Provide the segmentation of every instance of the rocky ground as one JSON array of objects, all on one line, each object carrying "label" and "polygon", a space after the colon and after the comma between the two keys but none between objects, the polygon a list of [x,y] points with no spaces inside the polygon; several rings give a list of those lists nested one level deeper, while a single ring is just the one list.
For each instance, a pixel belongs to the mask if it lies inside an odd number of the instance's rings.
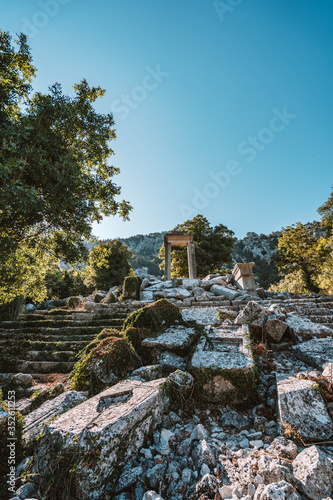
[{"label": "rocky ground", "polygon": [[[215,500],[226,499],[261,500],[292,499],[329,500],[333,494],[333,361],[332,298],[316,296],[308,297],[293,297],[288,294],[274,294],[263,291],[249,292],[240,289],[230,276],[209,276],[204,280],[188,280],[165,282],[147,276],[141,287],[141,302],[133,298],[127,301],[137,307],[163,297],[181,307],[184,319],[197,321],[213,339],[242,325],[248,326],[251,331],[257,378],[252,400],[245,403],[208,404],[194,398],[187,392],[185,398],[159,408],[153,431],[137,439],[137,445],[122,464],[109,494],[89,493],[81,488],[79,496],[66,496],[62,498],[133,500]],[[38,387],[45,393],[55,391],[49,402],[40,397],[40,402],[25,409],[26,417],[26,432],[47,421],[50,435],[56,433],[57,425],[73,412],[73,420],[80,421],[80,408],[92,401],[88,392],[70,391],[66,381],[66,375],[61,375],[64,385],[46,384]],[[57,498],[61,497],[46,496],[31,468],[33,457],[27,456],[16,470],[17,488],[14,500]],[[143,367],[129,375],[127,383],[146,384],[155,379],[157,384],[167,368],[157,358],[154,367]],[[80,307],[91,311],[113,306],[108,305],[107,294],[102,292],[97,299],[92,296],[80,301]],[[17,393],[25,397],[37,388],[22,387],[31,385],[32,376],[24,375],[16,379]],[[190,354],[171,349],[183,362],[182,369],[191,371]],[[160,336],[145,342],[155,348],[158,343],[166,350],[171,339]],[[169,365],[169,372],[179,367]],[[108,463],[105,457],[101,467]]]}]

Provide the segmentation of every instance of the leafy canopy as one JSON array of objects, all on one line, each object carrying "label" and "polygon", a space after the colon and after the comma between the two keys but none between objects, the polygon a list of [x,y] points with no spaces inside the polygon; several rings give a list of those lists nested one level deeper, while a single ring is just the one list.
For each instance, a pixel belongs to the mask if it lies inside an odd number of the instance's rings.
[{"label": "leafy canopy", "polygon": [[296,273],[296,276],[301,277],[304,284],[304,289],[310,292],[319,292],[318,279],[318,275],[327,257],[328,253],[327,241],[324,237],[317,238],[308,227],[298,222],[296,225],[282,229],[282,235],[279,239],[278,244],[278,249],[274,260],[278,267],[279,271],[286,275]]},{"label": "leafy canopy", "polygon": [[126,276],[133,274],[133,271],[130,263],[133,253],[125,244],[120,242],[120,240],[109,240],[107,241],[100,241],[97,246],[93,247],[89,255],[89,264],[85,271],[87,276],[85,283],[88,286],[93,286],[97,289],[108,290],[113,286],[121,284]]},{"label": "leafy canopy", "polygon": [[[231,261],[231,254],[234,242],[234,233],[222,224],[212,227],[207,219],[202,215],[197,214],[194,218],[176,226],[172,231],[177,231],[193,233],[194,235],[197,269],[198,276],[202,277],[212,272],[216,272],[220,271],[221,267]],[[185,277],[188,273],[187,251],[186,247],[178,247],[172,249],[171,255],[172,259],[171,266],[171,275],[178,277]],[[160,250],[159,257],[164,259],[164,245]],[[164,269],[164,260],[161,265],[161,269]]]},{"label": "leafy canopy", "polygon": [[93,223],[101,221],[102,217],[117,214],[127,220],[131,207],[127,201],[117,202],[116,198],[120,193],[120,188],[112,182],[112,177],[120,171],[109,164],[109,158],[114,154],[109,142],[116,137],[112,114],[98,114],[93,107],[96,100],[104,95],[104,90],[99,87],[90,87],[85,79],[74,86],[74,98],[63,94],[60,84],[56,83],[51,86],[48,93],[32,92],[31,82],[36,73],[25,35],[21,34],[13,46],[10,34],[0,31],[0,241],[1,252],[15,251],[23,240],[32,247],[36,245],[70,261],[74,261],[87,252],[83,241],[90,237]]}]

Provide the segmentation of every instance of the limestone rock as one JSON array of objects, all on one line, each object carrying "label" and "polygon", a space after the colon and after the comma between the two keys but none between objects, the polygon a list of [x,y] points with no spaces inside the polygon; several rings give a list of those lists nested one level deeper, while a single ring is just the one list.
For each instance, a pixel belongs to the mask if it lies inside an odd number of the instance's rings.
[{"label": "limestone rock", "polygon": [[123,471],[118,480],[115,489],[115,493],[118,493],[134,484],[138,478],[139,477],[143,474],[143,470],[141,466],[131,468]]},{"label": "limestone rock", "polygon": [[326,338],[315,338],[306,342],[293,346],[294,353],[298,358],[315,367],[321,370],[326,363],[333,363],[333,340],[330,336]]},{"label": "limestone rock", "polygon": [[292,441],[282,436],[276,438],[266,450],[267,452],[277,456],[278,457],[285,458],[289,460],[294,460],[297,455],[297,445]]},{"label": "limestone rock", "polygon": [[190,373],[177,369],[177,370],[170,374],[168,378],[176,387],[187,389],[185,388],[190,388],[193,384],[194,379]]},{"label": "limestone rock", "polygon": [[159,364],[155,364],[157,365],[153,365],[141,367],[137,369],[132,372],[131,377],[139,377],[147,382],[151,380],[155,380],[162,377],[162,374],[163,366]]},{"label": "limestone rock", "polygon": [[25,424],[23,438],[28,441],[37,437],[37,434],[43,433],[44,424],[57,416],[61,415],[76,406],[85,401],[86,399],[82,394],[76,391],[68,391],[51,400],[45,402],[38,408],[25,417],[24,422]]},{"label": "limestone rock", "polygon": [[162,349],[167,349],[173,351],[179,351],[190,348],[194,343],[197,337],[197,334],[194,328],[188,328],[179,324],[174,326],[170,327],[163,333],[154,338],[145,338],[142,342],[142,346],[155,348]]},{"label": "limestone rock", "polygon": [[327,378],[331,381],[329,382],[333,382],[333,362],[329,362],[331,363],[327,363],[324,367],[324,369],[322,375],[322,376]]},{"label": "limestone rock", "polygon": [[273,315],[268,318],[268,319],[265,325],[265,331],[269,338],[276,342],[280,342],[284,334],[288,327],[287,323],[286,323],[280,319],[278,315]]},{"label": "limestone rock", "polygon": [[216,325],[219,323],[218,316],[218,308],[213,307],[205,308],[195,308],[191,308],[186,310],[186,309],[182,311],[182,317],[184,321],[195,321],[201,325]]},{"label": "limestone rock", "polygon": [[258,303],[254,301],[250,301],[245,307],[238,315],[235,320],[235,324],[239,325],[246,324],[253,326],[259,327],[263,327],[266,321],[268,314],[264,308]]},{"label": "limestone rock", "polygon": [[170,370],[185,370],[186,368],[186,362],[184,358],[175,354],[171,352],[163,352],[159,355],[158,360],[159,364],[160,364]]},{"label": "limestone rock", "polygon": [[234,299],[240,295],[239,291],[232,290],[228,288],[218,285],[213,285],[210,289],[211,292],[218,296],[222,296],[229,300],[233,300]]},{"label": "limestone rock", "polygon": [[293,314],[287,314],[285,321],[288,325],[293,331],[296,335],[301,337],[305,340],[311,339],[313,337],[325,337],[329,336],[333,337],[333,330],[326,326],[319,323],[314,323],[308,319],[304,317]]},{"label": "limestone rock", "polygon": [[[77,464],[80,474],[76,476],[75,488],[76,488],[75,498],[88,499],[87,492],[89,492],[89,498],[107,498],[115,485],[117,477],[115,472],[141,449],[144,441],[147,437],[161,421],[164,410],[168,400],[164,387],[165,378],[145,383],[131,380],[120,383],[104,391],[65,413],[46,427],[46,435],[39,441],[33,473],[39,470],[49,470],[59,453],[75,452],[82,457]],[[98,449],[100,453],[94,456],[94,460],[89,462],[85,459],[86,453]]]},{"label": "limestone rock", "polygon": [[32,386],[34,381],[32,375],[28,374],[19,373],[14,375],[10,378],[9,384],[15,387],[26,388],[28,388]]},{"label": "limestone rock", "polygon": [[333,470],[331,462],[328,460],[327,455],[316,446],[312,446],[312,447],[304,449],[296,458],[293,462],[293,472],[295,476],[299,481],[298,485],[300,490],[313,500],[322,500],[323,498],[331,496],[333,492]]},{"label": "limestone rock", "polygon": [[195,463],[197,467],[202,467],[200,466],[204,463],[209,466],[213,466],[215,462],[215,456],[212,448],[207,442],[205,439],[202,439],[194,449],[192,455]]},{"label": "limestone rock", "polygon": [[316,390],[312,381],[299,379],[290,376],[290,378],[279,381],[277,385],[278,393],[278,407],[281,421],[286,425],[288,425],[297,430],[303,439],[311,441],[325,440],[329,440],[333,433],[333,425],[320,392]]},{"label": "limestone rock", "polygon": [[285,481],[281,481],[279,482],[270,484],[265,486],[261,494],[255,498],[259,500],[301,500],[300,496],[291,484]]}]

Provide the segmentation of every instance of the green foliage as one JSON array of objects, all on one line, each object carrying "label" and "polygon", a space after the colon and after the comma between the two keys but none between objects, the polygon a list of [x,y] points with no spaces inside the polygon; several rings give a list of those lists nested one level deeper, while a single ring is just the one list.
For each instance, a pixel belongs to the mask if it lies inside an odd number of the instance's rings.
[{"label": "green foliage", "polygon": [[86,278],[84,282],[87,286],[92,286],[96,289],[107,290],[116,285],[120,285],[127,276],[134,273],[130,264],[130,260],[133,254],[129,248],[118,240],[109,240],[107,241],[100,241],[97,246],[93,247],[89,255],[89,264],[85,270]]},{"label": "green foliage", "polygon": [[104,95],[105,91],[99,87],[90,87],[85,79],[74,86],[75,96],[70,97],[63,94],[60,84],[56,83],[51,86],[48,94],[32,93],[31,82],[36,70],[32,65],[31,54],[24,35],[20,35],[17,51],[8,33],[0,31],[0,66],[1,70],[0,107],[1,155],[0,240],[2,252],[16,248],[29,232],[31,239],[60,256],[64,256],[69,260],[74,260],[85,253],[84,240],[90,237],[93,222],[100,221],[103,216],[119,214],[126,220],[131,209],[127,201],[118,202],[114,199],[121,191],[111,180],[120,170],[107,163],[113,153],[109,142],[116,138],[112,113],[104,115],[96,112],[93,105],[96,100]]},{"label": "green foliage", "polygon": [[24,241],[15,251],[9,253],[2,259],[0,250],[0,304],[8,304],[18,297],[29,297],[35,301],[41,301],[46,297],[47,289],[45,283],[45,278],[47,267],[49,263],[49,257],[38,248],[31,246]]},{"label": "green foliage", "polygon": [[62,269],[59,262],[52,262],[47,268],[44,280],[47,290],[47,299],[60,299],[72,296],[82,295],[85,296],[89,294],[93,291],[93,287],[87,287],[84,283],[84,272],[78,269]]},{"label": "green foliage", "polygon": [[129,327],[142,328],[146,328],[154,332],[157,331],[163,327],[167,327],[178,321],[182,321],[182,316],[179,307],[170,302],[166,299],[161,299],[133,312],[126,318],[123,328],[125,330]]},{"label": "green foliage", "polygon": [[333,232],[333,190],[329,198],[322,206],[318,208],[318,212],[321,216],[321,226],[328,230],[329,234]]},{"label": "green foliage", "polygon": [[328,255],[328,250],[327,241],[324,237],[318,238],[311,234],[310,228],[298,222],[296,225],[282,229],[282,235],[278,242],[278,249],[274,259],[280,272],[284,274],[290,274],[300,276],[307,292],[319,292],[320,288],[318,284],[318,276],[325,261]]},{"label": "green foliage", "polygon": [[304,275],[301,270],[300,270],[290,273],[285,276],[276,284],[271,285],[269,289],[270,291],[281,292],[285,291],[294,294],[307,295],[310,293],[307,287],[305,282]]},{"label": "green foliage", "polygon": [[[231,254],[234,242],[234,233],[225,226],[221,224],[211,228],[209,221],[201,215],[198,215],[191,220],[188,220],[182,224],[177,225],[172,231],[177,231],[191,233],[194,235],[195,247],[197,270],[198,276],[203,277],[208,274],[214,272],[219,272],[222,266],[231,261]],[[172,249],[171,277],[183,277],[188,275],[187,250],[186,246]],[[159,257],[164,260],[164,247],[163,245],[160,250]],[[161,263],[161,269],[164,269],[164,261]]]},{"label": "green foliage", "polygon": [[139,300],[140,296],[140,287],[142,280],[143,279],[138,276],[127,276],[124,281],[123,290],[123,292],[120,298],[120,300],[126,300],[128,299]]},{"label": "green foliage", "polygon": [[139,360],[133,348],[127,339],[117,331],[105,329],[84,349],[80,355],[79,361],[74,366],[71,376],[71,385],[73,389],[80,390],[85,390],[89,388],[91,395],[96,394],[107,387],[97,376],[94,367],[95,361],[100,361],[103,368],[106,373],[112,372],[120,379],[124,378],[129,372],[138,367]]}]

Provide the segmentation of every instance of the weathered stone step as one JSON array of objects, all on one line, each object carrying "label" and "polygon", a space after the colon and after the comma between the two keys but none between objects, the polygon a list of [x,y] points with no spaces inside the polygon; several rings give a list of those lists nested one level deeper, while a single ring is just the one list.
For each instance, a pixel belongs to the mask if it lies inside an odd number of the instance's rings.
[{"label": "weathered stone step", "polygon": [[110,325],[122,325],[124,318],[106,318],[102,319],[85,321],[65,320],[54,321],[45,319],[40,321],[22,321],[2,322],[1,326],[1,330],[11,329],[24,330],[28,331],[29,330],[43,328],[47,327],[49,328],[74,327],[80,327],[85,328],[91,326],[110,327]]},{"label": "weathered stone step", "polygon": [[56,373],[69,373],[72,369],[75,363],[73,362],[44,361],[34,361],[20,360],[17,364],[17,372],[32,374],[33,373],[47,374]]},{"label": "weathered stone step", "polygon": [[[71,351],[78,352],[84,348],[84,347],[90,343],[90,340],[83,341],[58,341],[54,342],[50,341],[28,341],[22,345],[23,348],[29,348],[30,350],[37,351]],[[0,343],[1,346],[1,340]]]},{"label": "weathered stone step", "polygon": [[[13,334],[17,333],[26,334],[30,334],[37,335],[35,334],[50,335],[62,335],[60,336],[69,335],[86,335],[96,334],[100,333],[103,329],[101,326],[97,325],[98,326],[91,326],[79,327],[75,326],[58,328],[50,328],[46,327],[36,328],[23,328],[20,330],[6,330],[6,332]],[[104,328],[119,328],[119,325],[109,325]]]},{"label": "weathered stone step", "polygon": [[24,354],[27,361],[59,361],[64,362],[71,361],[75,361],[77,353],[73,351],[46,351],[39,350],[35,351],[28,351]]},{"label": "weathered stone step", "polygon": [[27,341],[43,341],[58,342],[69,341],[67,342],[74,341],[89,341],[93,340],[96,336],[96,334],[82,335],[56,335],[34,334],[27,334],[23,336],[19,337],[14,336],[9,333],[0,333],[0,341],[7,342],[8,340],[16,343],[17,342],[21,343]]},{"label": "weathered stone step", "polygon": [[321,315],[323,316],[311,315],[306,315],[307,318],[316,323],[324,323],[322,322],[333,324],[333,316],[327,316]]}]

